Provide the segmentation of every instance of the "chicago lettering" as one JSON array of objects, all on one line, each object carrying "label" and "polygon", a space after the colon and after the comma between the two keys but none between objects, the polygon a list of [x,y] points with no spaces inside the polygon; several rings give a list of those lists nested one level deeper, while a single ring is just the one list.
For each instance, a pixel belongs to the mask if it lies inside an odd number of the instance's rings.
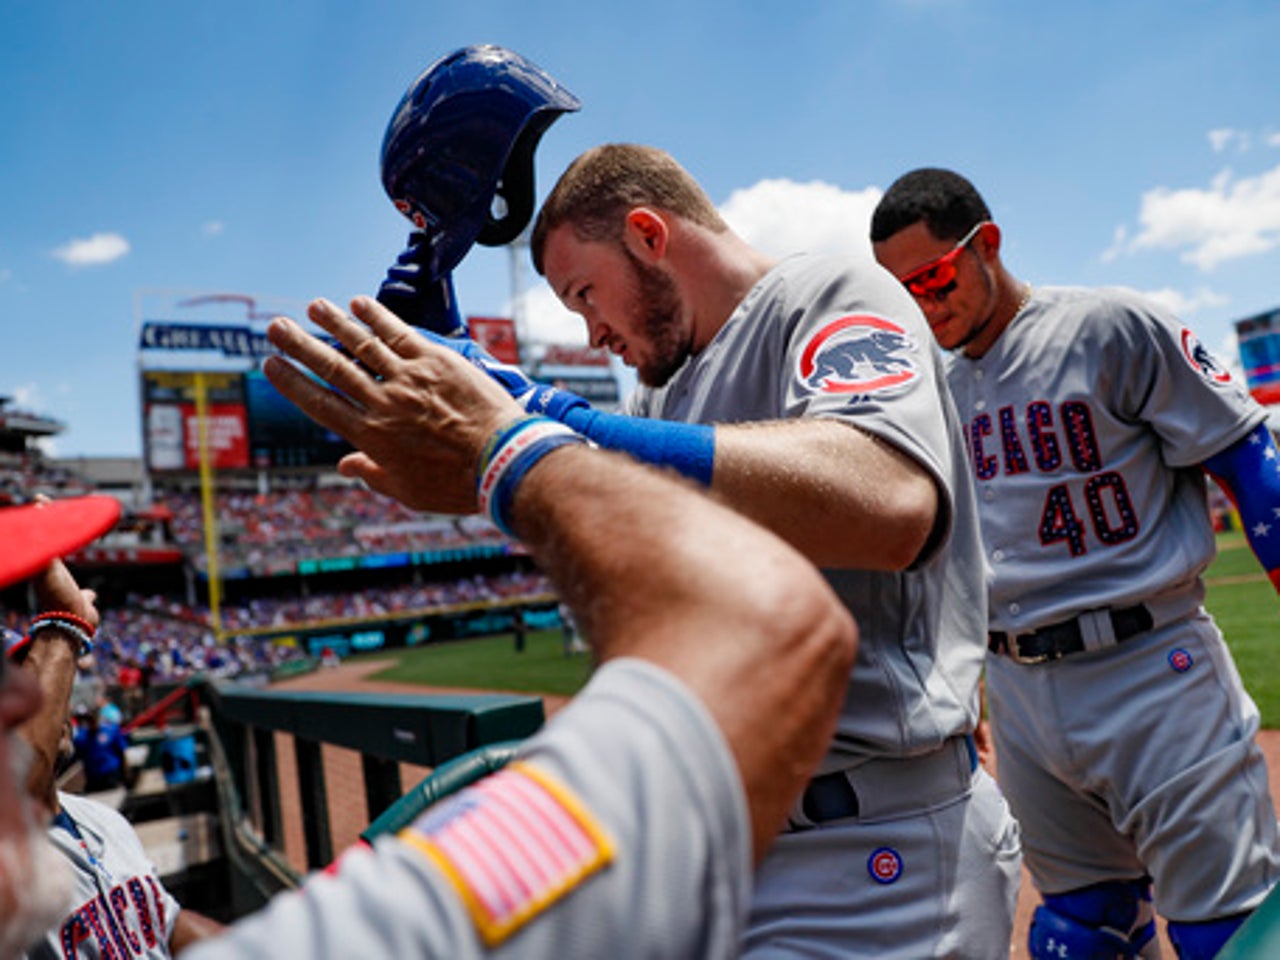
[{"label": "chicago lettering", "polygon": [[[1058,405],[1056,421],[1053,406],[1045,400],[1028,403],[1020,418],[1013,404],[999,409],[995,418],[986,412],[973,417],[966,432],[966,441],[977,478],[981,482],[1031,472],[1050,474],[1061,471],[1067,464],[1084,479],[1074,497],[1067,481],[1048,487],[1037,533],[1042,546],[1065,544],[1073,557],[1087,553],[1089,527],[1102,545],[1114,546],[1135,538],[1140,526],[1122,474],[1105,469],[1088,403],[1070,400]],[[1087,515],[1089,526],[1080,517]]]},{"label": "chicago lettering", "polygon": [[126,960],[147,955],[165,935],[164,902],[154,877],[134,877],[84,903],[63,923],[61,930],[61,945],[63,956],[69,960],[76,957],[80,943],[93,939],[103,960]]}]

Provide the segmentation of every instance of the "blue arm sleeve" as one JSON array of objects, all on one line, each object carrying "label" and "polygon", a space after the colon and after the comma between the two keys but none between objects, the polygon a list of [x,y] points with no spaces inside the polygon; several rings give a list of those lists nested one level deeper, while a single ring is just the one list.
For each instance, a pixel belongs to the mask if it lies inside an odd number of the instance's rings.
[{"label": "blue arm sleeve", "polygon": [[624,451],[645,462],[671,468],[705,486],[711,486],[715,447],[714,426],[653,420],[603,412],[584,404],[566,412],[562,422],[602,447]]},{"label": "blue arm sleeve", "polygon": [[505,388],[529,413],[551,417],[604,448],[624,451],[644,462],[670,468],[708,487],[711,483],[715,444],[714,427],[633,417],[596,410],[583,398],[568,391],[534,381],[520,368],[498,361],[468,338],[445,337],[426,332],[427,338],[469,359]]},{"label": "blue arm sleeve", "polygon": [[1203,465],[1229,496],[1239,512],[1244,530],[1252,549],[1274,585],[1280,590],[1280,453],[1268,428],[1264,422],[1236,443],[1205,461]]}]

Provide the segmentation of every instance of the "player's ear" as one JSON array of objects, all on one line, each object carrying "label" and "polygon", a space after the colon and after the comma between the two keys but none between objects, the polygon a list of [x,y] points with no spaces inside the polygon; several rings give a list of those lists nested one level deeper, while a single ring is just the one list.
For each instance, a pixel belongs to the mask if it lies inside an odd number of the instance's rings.
[{"label": "player's ear", "polygon": [[973,241],[974,247],[979,250],[984,260],[992,261],[998,257],[1000,250],[1002,236],[999,226],[991,221],[987,221],[979,230]]},{"label": "player's ear", "polygon": [[653,264],[662,259],[665,254],[669,240],[669,228],[665,219],[659,212],[647,207],[642,206],[631,209],[626,216],[624,231],[624,243],[629,251],[636,257],[646,263]]}]

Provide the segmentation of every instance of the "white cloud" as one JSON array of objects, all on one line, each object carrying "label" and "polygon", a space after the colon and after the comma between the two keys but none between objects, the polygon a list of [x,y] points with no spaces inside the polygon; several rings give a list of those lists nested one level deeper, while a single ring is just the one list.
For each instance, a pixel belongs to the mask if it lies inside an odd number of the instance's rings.
[{"label": "white cloud", "polygon": [[1105,263],[1112,262],[1126,251],[1128,236],[1128,229],[1126,225],[1122,224],[1115,228],[1112,244],[1101,255],[1100,259]]},{"label": "white cloud", "polygon": [[520,315],[522,328],[519,332],[524,340],[543,343],[572,344],[585,344],[587,340],[586,326],[581,317],[565,308],[546,283],[542,282],[523,293],[520,298],[520,310],[508,310],[513,315]]},{"label": "white cloud", "polygon": [[850,192],[821,181],[799,183],[784,179],[761,180],[751,187],[733,192],[719,211],[733,229],[756,248],[769,255],[782,256],[798,252],[841,253],[870,258],[869,226],[871,215],[882,194],[878,188],[870,187],[858,192]]},{"label": "white cloud", "polygon": [[1257,176],[1236,178],[1230,168],[1217,175],[1206,189],[1156,187],[1142,196],[1139,218],[1141,230],[1128,245],[1129,252],[1146,249],[1182,249],[1181,260],[1208,272],[1222,262],[1268,251],[1280,244],[1280,165]]},{"label": "white cloud", "polygon": [[8,394],[12,399],[15,406],[30,412],[42,412],[45,405],[39,383],[30,383],[17,385],[3,392]]},{"label": "white cloud", "polygon": [[44,457],[51,459],[57,459],[60,455],[60,448],[58,440],[53,437],[42,437],[35,440],[35,445],[40,451]]},{"label": "white cloud", "polygon": [[107,264],[128,254],[131,248],[129,242],[118,233],[99,233],[87,238],[75,238],[52,252],[55,257],[73,267]]},{"label": "white cloud", "polygon": [[1218,128],[1208,132],[1207,136],[1210,142],[1211,147],[1215,153],[1222,153],[1234,144],[1236,151],[1240,153],[1247,152],[1253,145],[1253,136],[1250,132],[1226,128]]},{"label": "white cloud", "polygon": [[0,284],[5,283],[12,279],[12,271],[8,268],[0,268]]},{"label": "white cloud", "polygon": [[1234,328],[1224,339],[1218,348],[1211,351],[1216,358],[1226,366],[1233,378],[1242,384],[1247,382],[1244,370],[1240,360],[1239,343]]},{"label": "white cloud", "polygon": [[201,227],[201,233],[206,236],[216,236],[221,234],[224,230],[224,222],[215,220],[204,223]]},{"label": "white cloud", "polygon": [[1224,151],[1236,134],[1236,131],[1228,128],[1221,128],[1210,130],[1207,135],[1212,149],[1216,153],[1220,153]]},{"label": "white cloud", "polygon": [[1265,141],[1266,145],[1270,147],[1280,147],[1280,133],[1272,133],[1266,136]]},{"label": "white cloud", "polygon": [[1205,287],[1198,288],[1195,292],[1189,295],[1178,290],[1168,287],[1155,290],[1135,291],[1141,295],[1161,305],[1179,317],[1185,319],[1190,318],[1201,309],[1225,306],[1230,302],[1230,298]]}]

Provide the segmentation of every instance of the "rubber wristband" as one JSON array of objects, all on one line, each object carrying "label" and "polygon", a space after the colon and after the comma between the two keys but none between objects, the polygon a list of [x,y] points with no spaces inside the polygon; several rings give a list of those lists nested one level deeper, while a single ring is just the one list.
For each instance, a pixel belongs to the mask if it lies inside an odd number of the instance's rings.
[{"label": "rubber wristband", "polygon": [[53,610],[43,612],[34,617],[31,622],[33,625],[49,619],[68,621],[77,626],[91,638],[96,635],[96,629],[89,621],[82,617],[69,611]]},{"label": "rubber wristband", "polygon": [[586,439],[561,423],[546,417],[531,416],[522,418],[499,430],[486,445],[478,473],[477,497],[481,511],[504,534],[514,537],[509,516],[516,490],[528,471],[549,452],[568,444],[586,444]]},{"label": "rubber wristband", "polygon": [[28,637],[33,638],[41,631],[47,629],[55,629],[77,640],[79,645],[77,659],[85,657],[93,651],[94,645],[91,636],[76,623],[69,620],[54,617],[42,616],[37,622],[33,621]]}]

